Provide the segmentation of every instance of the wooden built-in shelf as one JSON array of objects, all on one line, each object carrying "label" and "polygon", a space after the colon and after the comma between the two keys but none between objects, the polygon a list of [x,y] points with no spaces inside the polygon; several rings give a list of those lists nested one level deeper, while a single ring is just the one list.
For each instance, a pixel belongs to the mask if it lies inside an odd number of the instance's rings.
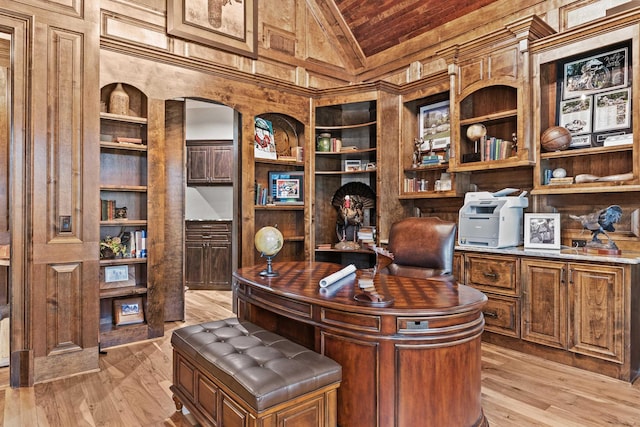
[{"label": "wooden built-in shelf", "polygon": [[510,118],[517,117],[517,109],[507,110],[498,112],[464,119],[460,119],[460,125],[467,125],[486,122],[506,119]]},{"label": "wooden built-in shelf", "polygon": [[131,192],[147,192],[148,186],[122,185],[112,185],[104,184],[100,186],[100,191],[110,191]]},{"label": "wooden built-in shelf", "polygon": [[147,118],[134,116],[122,115],[115,114],[103,112],[100,113],[100,118],[115,121],[126,122],[128,123],[147,124],[148,121]]},{"label": "wooden built-in shelf", "polygon": [[145,227],[147,224],[147,220],[139,220],[128,219],[124,220],[112,220],[100,221],[100,226],[112,226],[133,227]]},{"label": "wooden built-in shelf", "polygon": [[100,289],[100,299],[109,298],[129,296],[136,295],[142,295],[147,293],[147,289],[146,284],[138,284],[140,285],[122,287],[118,288]]},{"label": "wooden built-in shelf", "polygon": [[145,152],[149,149],[146,144],[141,144],[118,142],[100,141],[100,148],[111,149],[129,151],[140,151]]},{"label": "wooden built-in shelf", "polygon": [[315,154],[319,156],[325,156],[348,155],[352,155],[362,153],[371,153],[377,151],[376,147],[372,147],[374,148],[356,149],[350,149],[338,151],[327,151],[329,152],[316,151]]},{"label": "wooden built-in shelf", "polygon": [[110,259],[100,259],[100,266],[126,265],[133,264],[142,264],[147,263],[147,258],[114,258]]},{"label": "wooden built-in shelf", "polygon": [[347,171],[316,171],[315,174],[318,175],[342,175],[363,174],[376,172],[376,169],[369,169],[369,170]]},{"label": "wooden built-in shelf", "polygon": [[548,152],[544,152],[540,153],[541,159],[562,158],[575,157],[587,155],[601,155],[605,153],[611,153],[620,152],[633,151],[633,144],[626,144],[624,145],[601,147],[593,147],[578,149],[572,149],[560,151]]},{"label": "wooden built-in shelf", "polygon": [[272,210],[277,211],[300,210],[304,210],[304,205],[296,204],[295,206],[294,204],[288,205],[284,205],[280,204],[282,205],[255,205],[255,210]]},{"label": "wooden built-in shelf", "polygon": [[376,125],[376,121],[369,121],[371,122],[359,123],[361,124],[341,125],[326,126],[320,125],[316,125],[316,130],[320,131],[325,130],[329,130],[327,131],[334,130],[355,129],[364,127],[369,126]]}]

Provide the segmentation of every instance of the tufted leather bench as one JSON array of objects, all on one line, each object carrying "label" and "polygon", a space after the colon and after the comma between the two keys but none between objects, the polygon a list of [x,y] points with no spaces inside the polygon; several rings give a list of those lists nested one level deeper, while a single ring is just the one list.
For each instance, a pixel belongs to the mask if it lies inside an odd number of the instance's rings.
[{"label": "tufted leather bench", "polygon": [[171,340],[174,352],[172,390],[178,411],[185,405],[200,424],[207,426],[225,426],[262,427],[281,425],[307,427],[334,427],[336,423],[336,396],[342,374],[341,366],[335,361],[248,322],[232,318],[184,327],[174,331]]}]

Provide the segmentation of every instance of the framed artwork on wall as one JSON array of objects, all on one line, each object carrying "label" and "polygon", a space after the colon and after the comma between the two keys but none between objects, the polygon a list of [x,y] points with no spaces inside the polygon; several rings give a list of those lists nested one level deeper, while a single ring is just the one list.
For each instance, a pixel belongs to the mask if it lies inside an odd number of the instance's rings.
[{"label": "framed artwork on wall", "polygon": [[257,58],[257,0],[167,0],[167,34],[255,59]]}]

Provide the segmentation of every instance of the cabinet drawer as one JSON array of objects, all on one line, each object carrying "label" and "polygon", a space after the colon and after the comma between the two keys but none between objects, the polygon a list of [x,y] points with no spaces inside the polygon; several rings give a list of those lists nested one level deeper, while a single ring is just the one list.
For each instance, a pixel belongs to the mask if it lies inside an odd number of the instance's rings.
[{"label": "cabinet drawer", "polygon": [[202,242],[217,242],[230,243],[231,239],[230,233],[224,233],[202,232],[191,231],[185,233],[185,237],[186,241],[195,242],[193,241]]},{"label": "cabinet drawer", "polygon": [[494,292],[503,295],[520,296],[519,275],[519,264],[517,258],[505,256],[490,256],[466,255],[466,264],[465,269],[466,277],[465,284],[472,286],[484,291]]},{"label": "cabinet drawer", "polygon": [[488,295],[488,301],[483,310],[485,321],[485,330],[501,334],[518,338],[520,337],[520,302],[517,298],[512,298],[495,295]]},{"label": "cabinet drawer", "polygon": [[185,228],[186,232],[213,233],[231,233],[231,223],[227,221],[218,221],[214,222],[200,221],[194,221],[192,222],[188,221]]}]

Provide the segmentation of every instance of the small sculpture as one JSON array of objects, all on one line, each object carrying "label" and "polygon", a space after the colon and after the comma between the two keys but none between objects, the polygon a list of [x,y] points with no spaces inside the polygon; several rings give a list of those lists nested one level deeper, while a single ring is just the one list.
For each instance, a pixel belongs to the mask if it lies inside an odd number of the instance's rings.
[{"label": "small sculpture", "polygon": [[423,143],[424,143],[424,139],[422,138],[414,138],[414,145],[415,147],[413,155],[413,165],[415,166],[420,165],[420,164],[422,160],[421,148]]},{"label": "small sculpture", "polygon": [[335,246],[336,249],[343,250],[356,250],[361,248],[358,242],[358,231],[364,223],[364,209],[375,207],[375,194],[369,186],[363,183],[357,182],[351,182],[344,185],[336,191],[332,199],[332,204],[338,212],[338,219],[336,223],[336,233],[339,241]]},{"label": "small sculpture", "polygon": [[[618,249],[616,245],[607,233],[615,231],[614,224],[620,221],[622,214],[622,210],[620,206],[616,205],[612,205],[606,208],[589,214],[577,216],[575,215],[570,215],[570,218],[581,222],[584,229],[592,231],[592,240],[587,243],[586,247],[609,249]],[[604,234],[609,240],[607,244],[604,244],[598,237],[599,234]]]}]

